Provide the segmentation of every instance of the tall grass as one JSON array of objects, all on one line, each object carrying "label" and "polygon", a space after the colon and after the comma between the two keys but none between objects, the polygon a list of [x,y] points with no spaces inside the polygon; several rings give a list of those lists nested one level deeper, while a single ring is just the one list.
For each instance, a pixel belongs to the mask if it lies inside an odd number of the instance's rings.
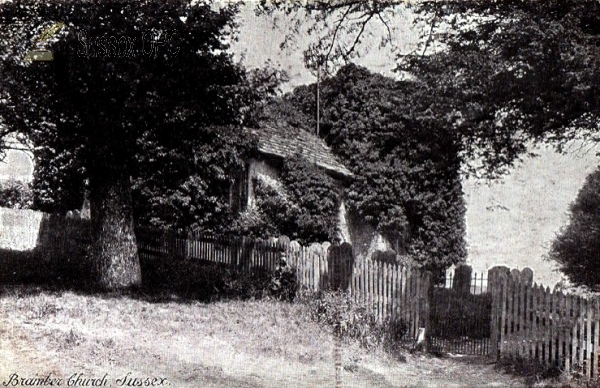
[{"label": "tall grass", "polygon": [[356,342],[368,350],[381,350],[400,360],[404,360],[404,354],[409,346],[413,345],[412,341],[407,340],[408,327],[403,321],[388,319],[381,321],[376,318],[372,307],[356,300],[347,292],[336,290],[328,290],[316,293],[300,293],[299,302],[306,305],[312,320],[326,327],[330,327],[335,336],[343,340]]}]

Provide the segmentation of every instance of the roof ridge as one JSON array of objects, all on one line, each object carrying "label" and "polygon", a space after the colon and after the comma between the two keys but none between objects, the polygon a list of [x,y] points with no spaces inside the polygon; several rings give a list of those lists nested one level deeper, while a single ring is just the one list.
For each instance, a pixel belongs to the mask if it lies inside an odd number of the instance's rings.
[{"label": "roof ridge", "polygon": [[[255,130],[259,138],[258,148],[260,152],[286,158],[292,157],[296,153],[311,157],[311,162],[327,170],[346,176],[352,176],[351,171],[342,163],[338,159],[324,140],[312,133],[300,127],[287,126],[286,128],[270,123],[263,123],[263,125]],[[287,128],[288,133],[282,133]],[[292,130],[294,135],[291,134]]]}]

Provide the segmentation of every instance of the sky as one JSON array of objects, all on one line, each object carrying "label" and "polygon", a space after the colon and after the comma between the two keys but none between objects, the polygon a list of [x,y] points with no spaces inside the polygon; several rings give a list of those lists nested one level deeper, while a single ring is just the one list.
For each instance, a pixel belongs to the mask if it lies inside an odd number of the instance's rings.
[{"label": "sky", "polygon": [[[567,155],[560,155],[550,149],[543,148],[537,149],[540,157],[526,160],[503,179],[488,185],[484,182],[469,180],[462,181],[467,209],[466,219],[469,256],[467,262],[473,265],[475,273],[485,272],[494,265],[505,265],[511,268],[533,268],[535,281],[551,286],[562,278],[552,264],[543,260],[552,239],[567,220],[568,206],[575,198],[587,175],[596,169],[598,161],[594,150],[586,152],[574,152],[579,149],[575,145]],[[246,6],[241,10],[239,41],[231,46],[237,58],[243,60],[247,67],[260,67],[269,62],[288,72],[291,81],[283,88],[286,92],[298,85],[315,82],[317,78],[303,67],[302,52],[312,37],[301,34],[297,36],[296,47],[282,51],[279,46],[286,32],[285,23],[279,23],[279,28],[273,28],[273,19],[266,17],[259,18],[254,15],[252,6]],[[395,58],[389,49],[379,48],[376,40],[367,38],[363,45],[372,49],[357,63],[388,76],[394,76]],[[17,152],[8,152],[7,158],[0,165],[0,180],[10,177],[23,180],[31,180],[32,164],[28,155]],[[406,50],[414,48],[417,35],[411,27],[409,14],[400,14],[397,18],[399,45]]]},{"label": "sky", "polygon": [[540,147],[531,149],[540,156],[525,161],[500,180],[488,185],[484,182],[475,180],[463,180],[463,188],[466,205],[467,241],[469,248],[467,263],[472,264],[474,272],[481,273],[496,265],[503,265],[521,270],[527,266],[534,271],[534,281],[551,287],[563,278],[556,270],[556,266],[545,259],[553,239],[560,230],[568,221],[568,207],[575,199],[587,176],[598,167],[597,149],[580,149],[579,143],[573,143],[567,154],[559,154],[549,147]]},{"label": "sky", "polygon": [[[289,30],[286,26],[285,18],[281,15],[265,16],[257,17],[254,13],[254,6],[251,0],[247,6],[242,7],[239,20],[240,24],[239,40],[232,45],[232,49],[238,59],[242,58],[245,65],[250,68],[263,66],[269,62],[285,70],[290,78],[290,82],[284,86],[284,91],[288,91],[299,85],[316,82],[316,76],[312,74],[303,65],[303,50],[317,37],[308,35],[304,30],[295,36],[295,44],[288,49],[281,50],[280,46]],[[367,67],[372,70],[391,77],[397,77],[393,70],[395,66],[395,56],[388,47],[379,48],[379,37],[384,31],[384,27],[381,23],[373,22],[364,34],[364,39],[359,49],[366,54],[356,60],[357,64]],[[403,10],[395,15],[393,19],[397,27],[394,38],[402,51],[407,52],[413,49],[417,42],[417,36],[412,26],[412,19],[409,11]]]}]

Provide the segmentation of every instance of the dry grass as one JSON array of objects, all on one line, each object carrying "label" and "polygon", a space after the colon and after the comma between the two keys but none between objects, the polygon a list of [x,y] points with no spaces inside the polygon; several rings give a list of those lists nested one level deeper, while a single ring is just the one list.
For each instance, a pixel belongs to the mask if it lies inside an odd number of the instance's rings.
[{"label": "dry grass", "polygon": [[[172,301],[153,303],[141,297],[84,295],[68,292],[49,292],[24,288],[12,288],[0,297],[0,385],[13,373],[35,376],[50,373],[67,378],[74,373],[83,373],[88,377],[101,377],[108,373],[109,386],[117,386],[114,380],[127,374],[165,378],[175,387],[297,387],[334,386],[336,377],[334,359],[335,339],[330,332],[311,321],[305,305],[271,301],[234,301],[210,303]],[[521,381],[495,371],[492,365],[478,365],[422,355],[406,354],[406,362],[400,362],[380,351],[369,353],[354,343],[344,343],[341,348],[343,369],[341,376],[344,387],[490,387],[519,386]]]}]

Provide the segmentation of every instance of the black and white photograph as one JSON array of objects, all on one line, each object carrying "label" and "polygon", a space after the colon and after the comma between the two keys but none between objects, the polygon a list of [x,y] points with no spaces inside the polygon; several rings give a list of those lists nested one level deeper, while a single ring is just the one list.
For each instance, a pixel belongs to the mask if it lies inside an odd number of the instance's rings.
[{"label": "black and white photograph", "polygon": [[417,388],[535,387],[540,388],[600,388],[600,0],[0,0],[0,387]]}]

